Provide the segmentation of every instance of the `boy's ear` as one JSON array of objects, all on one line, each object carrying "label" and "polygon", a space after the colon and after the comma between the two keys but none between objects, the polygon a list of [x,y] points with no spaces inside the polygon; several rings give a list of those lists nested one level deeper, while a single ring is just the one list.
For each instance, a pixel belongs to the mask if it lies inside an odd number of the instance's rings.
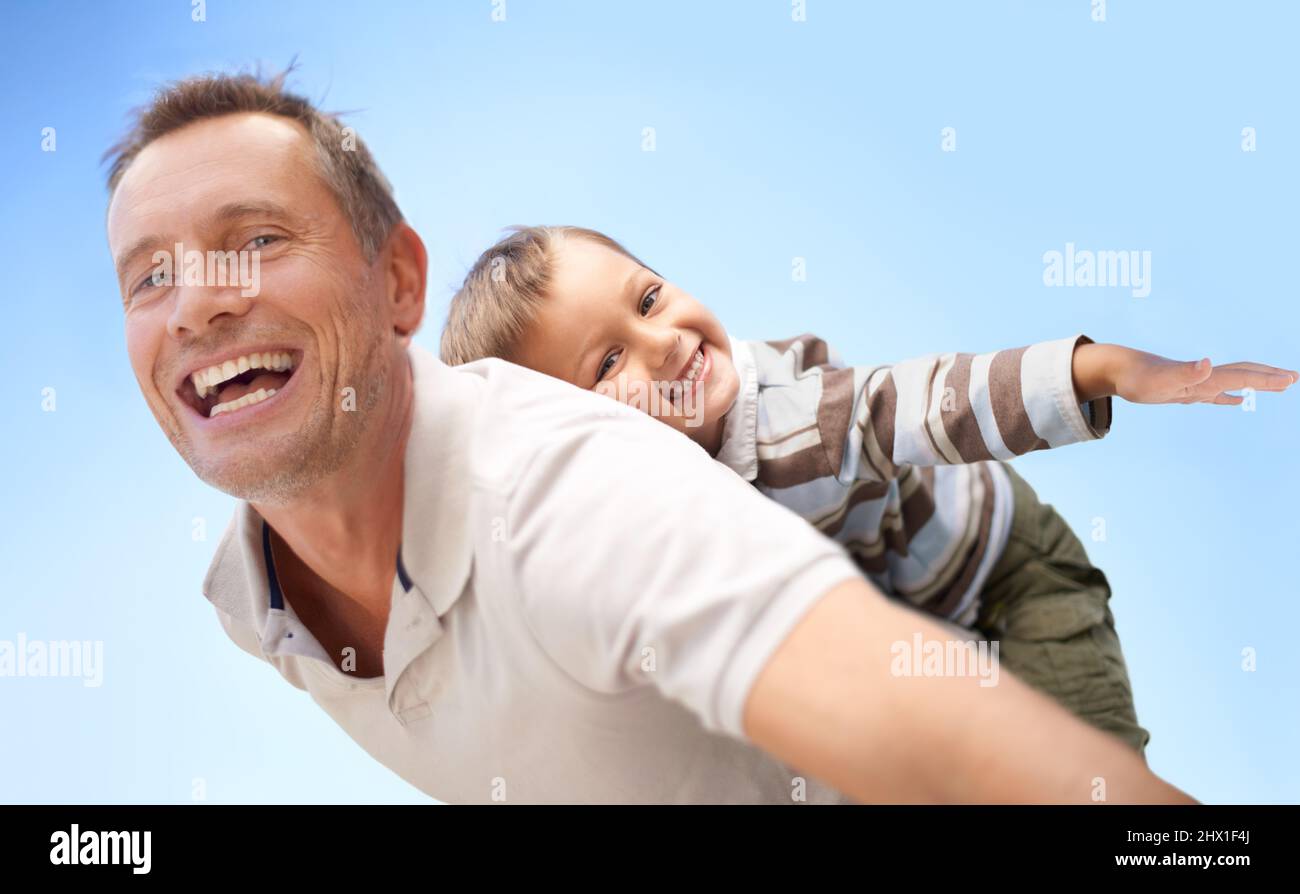
[{"label": "boy's ear", "polygon": [[397,223],[390,234],[386,249],[387,298],[395,332],[404,346],[408,346],[411,338],[420,325],[424,314],[427,276],[427,253],[421,238],[405,221]]}]

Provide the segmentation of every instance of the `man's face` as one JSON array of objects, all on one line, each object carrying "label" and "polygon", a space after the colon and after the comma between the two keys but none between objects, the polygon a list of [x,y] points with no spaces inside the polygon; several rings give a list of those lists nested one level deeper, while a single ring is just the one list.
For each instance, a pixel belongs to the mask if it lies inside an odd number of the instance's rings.
[{"label": "man's face", "polygon": [[587,389],[594,390],[638,407],[716,454],[721,438],[723,419],[737,395],[739,384],[727,335],[719,320],[696,299],[621,253],[582,237],[567,237],[554,249],[553,274],[537,316],[520,340],[516,362]]},{"label": "man's face", "polygon": [[[367,413],[382,398],[396,357],[384,299],[385,277],[366,261],[347,219],[316,170],[314,149],[305,131],[292,121],[270,115],[237,114],[196,122],[154,141],[137,156],[116,189],[109,208],[108,235],[124,303],[127,349],[142,395],[175,448],[203,481],[239,498],[274,503],[285,502],[343,464],[357,445]],[[176,242],[187,252],[257,252],[259,293],[249,298],[239,282],[219,286],[204,265],[202,286],[185,279],[179,257],[171,283],[158,276],[157,250],[174,254]]]}]

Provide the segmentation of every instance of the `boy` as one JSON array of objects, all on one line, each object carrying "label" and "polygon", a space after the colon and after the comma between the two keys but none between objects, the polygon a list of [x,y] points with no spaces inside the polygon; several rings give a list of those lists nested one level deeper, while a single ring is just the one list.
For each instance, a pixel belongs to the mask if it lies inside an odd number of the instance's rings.
[{"label": "boy", "polygon": [[1004,461],[1025,452],[1103,437],[1109,431],[1112,394],[1140,403],[1197,402],[1237,405],[1232,389],[1285,390],[1299,374],[1250,362],[1212,367],[1207,359],[1185,364],[1115,345],[1098,345],[1085,335],[995,353],[930,355],[890,366],[843,367],[824,342],[809,335],[780,343],[732,340],[709,310],[601,233],[577,227],[519,228],[479,257],[452,303],[440,351],[450,365],[496,356],[632,404],[681,432],[765,493],[844,545],[870,579],[885,592],[1000,643],[999,661],[1014,674],[1143,754],[1150,734],[1137,723],[1129,680],[1109,605],[1110,587],[1062,518]]}]

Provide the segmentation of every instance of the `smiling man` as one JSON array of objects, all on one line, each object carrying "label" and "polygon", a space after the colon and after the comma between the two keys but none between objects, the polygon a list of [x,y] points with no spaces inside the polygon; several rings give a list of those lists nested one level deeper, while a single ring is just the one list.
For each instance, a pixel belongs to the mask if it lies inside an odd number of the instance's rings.
[{"label": "smiling man", "polygon": [[[411,340],[424,314],[426,255],[364,144],[275,81],[213,75],[164,88],[112,153],[108,237],[124,302],[127,349],[144,398],[177,451],[204,482],[241,499],[203,586],[229,638],[310,695],[365,750],[424,792],[448,802],[1095,801],[1100,779],[1110,801],[1187,801],[1122,744],[1085,725],[1005,673],[993,688],[962,675],[920,679],[891,676],[892,643],[954,634],[876,593],[838,547],[680,437],[632,408],[495,359],[450,369]],[[235,283],[159,275],[160,255],[180,244],[186,252],[257,252],[261,280],[254,296]]]}]

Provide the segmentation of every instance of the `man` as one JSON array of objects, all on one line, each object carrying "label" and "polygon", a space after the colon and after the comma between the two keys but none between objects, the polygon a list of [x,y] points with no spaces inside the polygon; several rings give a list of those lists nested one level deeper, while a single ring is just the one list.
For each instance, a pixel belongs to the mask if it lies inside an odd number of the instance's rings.
[{"label": "man", "polygon": [[[177,450],[202,480],[241,499],[203,587],[229,637],[311,695],[366,751],[422,790],[447,802],[1091,801],[1187,802],[1123,744],[1086,725],[1005,673],[991,688],[971,676],[892,677],[890,644],[951,637],[952,633],[875,592],[838,548],[677,435],[632,409],[495,359],[450,369],[411,341],[424,313],[426,254],[363,143],[274,80],[218,76],[190,79],[162,91],[112,153],[108,238],[124,300],[128,352],[145,400]],[[253,288],[180,262],[192,252],[256,258]]]}]

